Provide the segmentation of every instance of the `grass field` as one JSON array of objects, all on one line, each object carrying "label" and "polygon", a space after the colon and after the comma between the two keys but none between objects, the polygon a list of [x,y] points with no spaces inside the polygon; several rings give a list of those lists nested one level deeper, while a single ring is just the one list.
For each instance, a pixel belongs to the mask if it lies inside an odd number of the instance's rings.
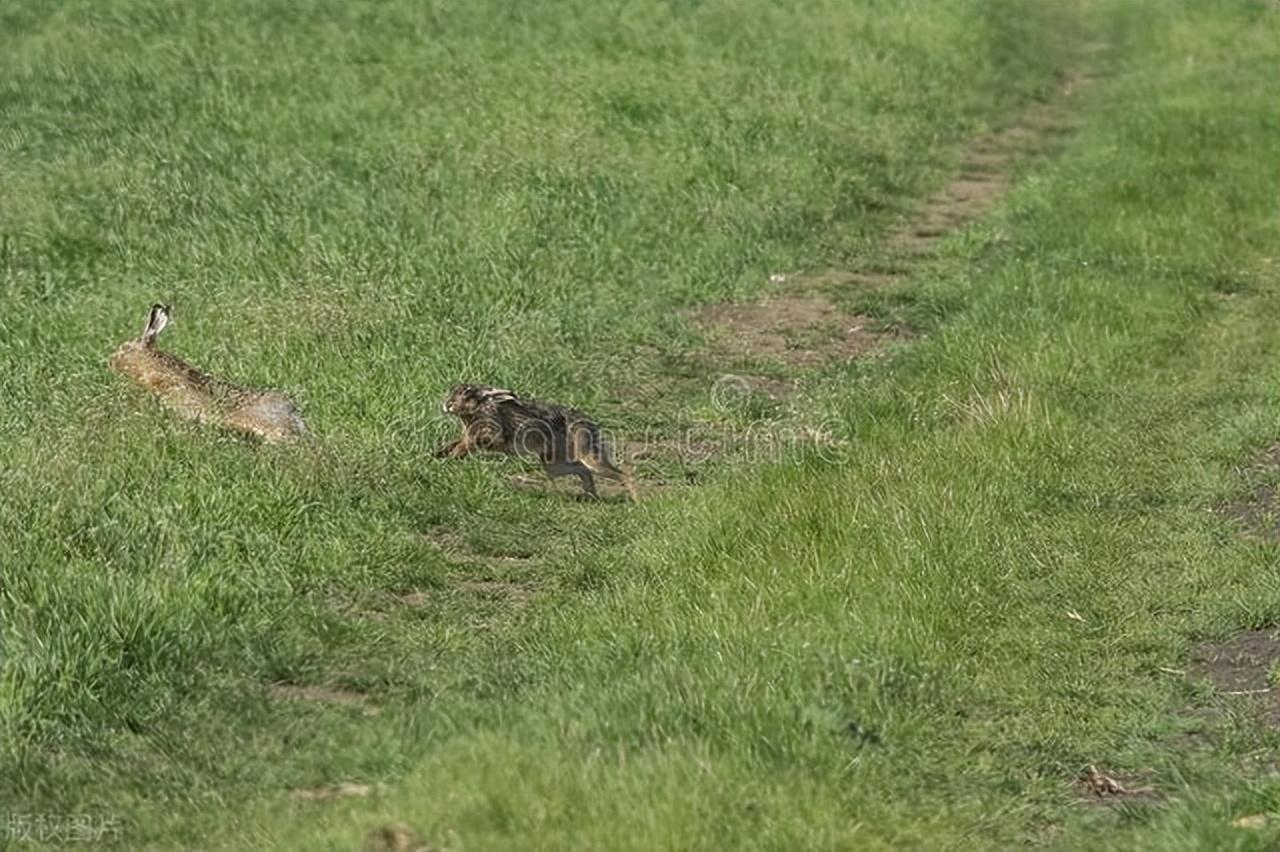
[{"label": "grass field", "polygon": [[[0,844],[41,845],[13,820],[95,818],[118,848],[354,849],[376,828],[401,821],[438,849],[989,848],[1268,849],[1280,844],[1280,728],[1263,723],[1250,696],[1226,696],[1186,673],[1197,643],[1280,622],[1280,545],[1213,511],[1280,477],[1239,468],[1280,439],[1280,292],[1275,165],[1280,157],[1280,7],[1261,0],[1012,0],[534,3],[26,1],[0,7]],[[1069,99],[1070,135],[1017,163],[1013,191],[886,287],[835,293],[842,306],[913,332],[871,357],[806,366],[717,362],[696,310],[771,293],[769,278],[900,263],[885,238],[955,172],[971,142],[1060,91],[1072,74],[1092,79]],[[688,466],[669,453],[642,467],[644,500],[588,502],[510,482],[530,466],[501,457],[437,463],[430,454],[455,428],[438,411],[449,384],[480,380],[583,406],[617,435],[675,444],[681,435],[823,434],[756,453],[726,445]],[[316,436],[296,446],[266,447],[175,418],[104,366],[157,300],[175,307],[163,346],[216,373],[297,396]],[[749,368],[797,384],[792,396],[718,397],[717,377]],[[1092,765],[1141,794],[1090,802],[1077,781]]]}]

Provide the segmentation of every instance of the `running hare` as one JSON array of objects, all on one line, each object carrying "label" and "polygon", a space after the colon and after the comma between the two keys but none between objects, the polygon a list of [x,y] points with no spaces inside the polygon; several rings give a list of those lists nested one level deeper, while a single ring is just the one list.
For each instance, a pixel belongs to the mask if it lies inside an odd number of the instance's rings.
[{"label": "running hare", "polygon": [[508,390],[471,384],[453,386],[443,406],[444,412],[459,417],[463,428],[462,437],[437,451],[436,458],[461,458],[478,449],[539,459],[551,478],[570,474],[578,476],[584,492],[592,497],[597,496],[593,473],[621,482],[633,502],[637,499],[633,478],[612,462],[597,424],[581,412],[565,406],[521,397]]},{"label": "running hare", "polygon": [[286,441],[306,433],[306,427],[293,401],[278,391],[248,389],[206,374],[175,356],[156,348],[154,341],[169,321],[169,308],[157,303],[150,310],[144,330],[138,339],[123,343],[111,356],[108,363],[112,370],[142,385],[158,396],[163,405],[183,416],[259,437],[268,442]]}]

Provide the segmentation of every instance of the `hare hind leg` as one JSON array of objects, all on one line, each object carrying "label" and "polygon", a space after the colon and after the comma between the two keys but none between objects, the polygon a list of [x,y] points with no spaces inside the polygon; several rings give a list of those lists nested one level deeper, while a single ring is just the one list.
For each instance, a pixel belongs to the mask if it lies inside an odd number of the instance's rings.
[{"label": "hare hind leg", "polygon": [[619,482],[626,491],[628,496],[633,503],[638,501],[636,490],[633,478],[630,474],[612,462],[607,453],[601,452],[598,457],[587,456],[580,460],[582,464],[596,474]]},{"label": "hare hind leg", "polygon": [[591,470],[585,465],[579,462],[551,462],[544,465],[549,478],[553,479],[567,475],[575,475],[579,477],[584,493],[592,497],[598,496]]},{"label": "hare hind leg", "polygon": [[632,477],[611,460],[608,447],[600,435],[597,427],[590,425],[571,432],[571,445],[574,461],[588,469],[593,473],[619,482],[625,489],[632,502],[637,502],[637,497]]}]

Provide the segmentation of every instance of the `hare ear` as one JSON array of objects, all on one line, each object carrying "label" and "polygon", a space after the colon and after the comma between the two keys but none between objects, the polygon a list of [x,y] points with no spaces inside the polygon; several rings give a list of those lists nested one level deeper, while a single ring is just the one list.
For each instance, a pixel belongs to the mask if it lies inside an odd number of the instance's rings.
[{"label": "hare ear", "polygon": [[483,393],[484,401],[497,402],[513,401],[517,399],[517,395],[513,392],[509,390],[501,388],[488,388]]},{"label": "hare ear", "polygon": [[141,337],[142,342],[151,344],[167,324],[169,319],[169,309],[165,305],[157,303],[152,306],[149,313],[148,320]]}]

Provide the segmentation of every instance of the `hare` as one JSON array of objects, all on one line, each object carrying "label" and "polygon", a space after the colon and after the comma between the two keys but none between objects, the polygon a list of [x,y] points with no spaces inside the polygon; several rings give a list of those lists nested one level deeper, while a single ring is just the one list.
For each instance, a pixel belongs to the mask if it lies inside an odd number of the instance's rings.
[{"label": "hare", "polygon": [[284,394],[274,391],[249,389],[208,375],[175,356],[156,348],[155,339],[169,322],[169,310],[165,305],[156,304],[151,307],[144,330],[138,339],[125,342],[111,356],[108,363],[112,370],[142,385],[158,396],[162,404],[184,417],[215,424],[232,430],[257,436],[267,442],[283,442],[307,433],[306,426],[294,402]]},{"label": "hare", "polygon": [[637,499],[633,478],[612,462],[598,425],[581,412],[565,406],[521,397],[509,390],[472,384],[460,384],[453,387],[443,405],[443,411],[459,418],[463,428],[462,438],[437,450],[436,458],[461,458],[479,449],[539,459],[550,478],[573,474],[578,476],[585,494],[594,497],[598,496],[593,475],[601,475],[621,483],[633,502]]}]

